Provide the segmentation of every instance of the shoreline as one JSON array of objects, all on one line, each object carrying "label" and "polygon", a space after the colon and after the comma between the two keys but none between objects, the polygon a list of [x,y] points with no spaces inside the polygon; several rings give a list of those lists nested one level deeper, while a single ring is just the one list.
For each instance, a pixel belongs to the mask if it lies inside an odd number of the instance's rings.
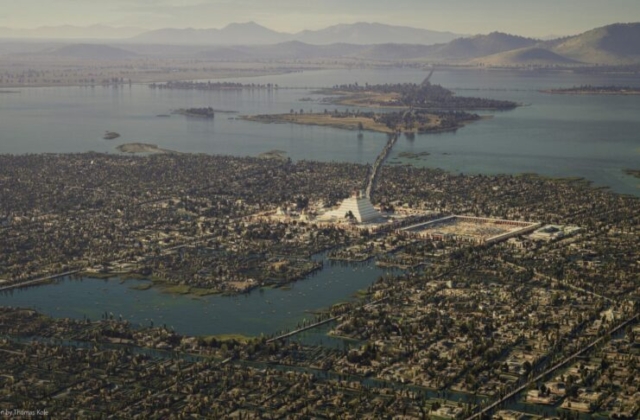
[{"label": "shoreline", "polygon": [[155,144],[139,143],[128,143],[117,146],[115,149],[122,153],[135,154],[182,154],[182,152],[161,148]]},{"label": "shoreline", "polygon": [[547,94],[558,95],[586,96],[588,95],[593,96],[636,96],[640,95],[640,89],[627,91],[628,90],[614,90],[610,91],[604,90],[583,90],[561,89],[548,89],[544,90],[539,90],[538,92]]},{"label": "shoreline", "polygon": [[[347,65],[329,65],[323,66],[316,63],[301,63],[301,67],[269,71],[247,71],[243,68],[235,69],[221,69],[220,74],[196,75],[173,78],[171,73],[167,73],[168,77],[162,78],[151,77],[147,78],[142,77],[131,82],[117,85],[115,87],[122,88],[137,85],[146,85],[154,83],[164,83],[168,81],[194,81],[221,80],[285,75],[300,72],[317,72],[331,70],[346,70],[352,68]],[[512,67],[508,66],[480,67],[473,65],[463,65],[451,63],[437,66],[436,70],[490,72],[518,72],[553,73],[560,74],[564,73],[581,74],[583,70],[591,70],[586,74],[608,75],[612,74],[621,75],[636,75],[638,71],[619,69],[599,69],[595,66],[573,66],[562,68],[547,68],[543,67],[530,69],[516,66]],[[59,83],[13,84],[0,84],[0,89],[0,93],[19,93],[21,91],[1,92],[3,90],[38,88],[73,87],[98,88],[98,87],[113,88],[115,85],[104,85],[100,83],[91,84],[72,82]],[[363,65],[368,69],[404,68],[396,63],[392,62],[381,64],[374,61]],[[327,88],[309,88],[308,90],[321,90]],[[291,63],[279,63],[285,66]],[[380,106],[380,108],[393,108]]]},{"label": "shoreline", "polygon": [[[11,92],[0,92],[1,93],[20,93],[20,90],[13,91],[13,89],[50,88],[66,88],[70,87],[93,88],[122,88],[134,86],[145,86],[152,83],[164,83],[168,81],[167,78],[161,79],[152,78],[154,79],[136,80],[131,83],[124,83],[117,85],[104,85],[100,83],[89,84],[83,83],[62,83],[58,84],[44,83],[39,83],[27,85],[13,84],[0,84],[0,90],[11,90]],[[315,71],[304,69],[292,69],[287,71],[257,72],[235,73],[231,71],[225,71],[220,74],[205,75],[201,75],[190,77],[189,76],[177,79],[170,79],[173,81],[191,81],[246,78],[275,76],[279,76],[302,71]]]}]

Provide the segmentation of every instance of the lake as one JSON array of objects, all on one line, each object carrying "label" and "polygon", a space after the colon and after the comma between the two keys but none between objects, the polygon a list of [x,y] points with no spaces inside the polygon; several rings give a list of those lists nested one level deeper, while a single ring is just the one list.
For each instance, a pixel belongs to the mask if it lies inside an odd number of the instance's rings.
[{"label": "lake", "polygon": [[[284,150],[293,159],[372,163],[388,139],[385,134],[367,133],[359,140],[356,133],[331,128],[282,124],[265,125],[236,119],[236,114],[217,113],[213,121],[174,115],[167,119],[156,116],[180,108],[209,106],[242,114],[285,113],[291,109],[320,112],[340,107],[299,100],[305,97],[321,98],[310,93],[310,88],[346,83],[375,83],[422,82],[427,72],[413,69],[331,70],[239,79],[243,83],[274,83],[287,88],[273,91],[210,92],[149,89],[145,84],[116,89],[99,87],[32,88],[0,95],[0,153],[115,152],[116,145],[133,142],[145,142],[184,152],[254,156],[270,150]],[[458,172],[488,174],[533,172],[555,177],[581,176],[617,192],[640,195],[640,180],[624,175],[623,169],[640,168],[640,96],[576,96],[543,94],[537,90],[586,84],[601,85],[640,86],[640,78],[621,75],[605,76],[517,71],[436,70],[431,81],[455,90],[457,94],[513,100],[526,105],[511,111],[496,113],[492,119],[476,122],[453,133],[423,135],[411,140],[401,137],[388,160]],[[13,291],[0,296],[0,305],[34,307],[50,316],[99,319],[105,311],[142,325],[168,325],[185,334],[268,334],[294,327],[313,311],[350,299],[356,291],[367,287],[385,272],[368,263],[364,266],[327,266],[320,273],[293,285],[290,290],[270,289],[232,298],[213,296],[197,299],[163,294],[157,290],[142,291],[130,289],[137,281],[75,280],[65,279],[56,284]],[[431,154],[421,161],[400,159],[399,153],[427,151]],[[108,142],[101,138],[106,130],[119,132],[123,137]]]},{"label": "lake", "polygon": [[[427,72],[414,69],[314,71],[231,80],[243,83],[272,83],[289,88],[273,91],[211,92],[149,89],[146,85],[119,88],[85,87],[30,88],[0,95],[0,153],[86,152],[95,151],[115,153],[116,145],[133,142],[144,142],[183,152],[254,156],[270,150],[285,150],[292,159],[372,163],[386,141],[386,135],[368,132],[359,140],[356,133],[331,128],[282,124],[264,125],[260,123],[237,120],[237,114],[218,113],[213,121],[174,115],[169,118],[156,117],[179,108],[210,106],[216,109],[237,111],[241,115],[288,112],[292,109],[319,112],[325,109],[344,108],[299,100],[306,97],[322,98],[310,93],[310,88],[346,83],[374,83],[422,82]],[[586,84],[601,85],[640,86],[640,78],[623,75],[586,75],[563,72],[544,73],[524,71],[472,70],[437,70],[431,81],[452,89],[458,94],[512,100],[527,105],[512,111],[495,113],[492,119],[477,122],[453,133],[422,135],[413,140],[401,139],[389,159],[401,162],[458,172],[491,174],[533,172],[555,177],[580,176],[620,193],[640,195],[640,180],[624,174],[623,169],[640,168],[640,96],[580,96],[543,94],[537,90]],[[398,154],[406,151],[432,153],[421,161],[399,159]],[[110,142],[101,137],[106,130],[121,133],[121,137]]]},{"label": "lake", "polygon": [[399,272],[376,267],[373,262],[353,264],[333,263],[325,259],[325,268],[313,275],[286,288],[270,288],[258,290],[248,294],[231,297],[217,295],[201,297],[164,294],[159,289],[139,290],[132,289],[143,281],[113,279],[109,280],[88,278],[80,279],[65,278],[52,284],[8,291],[0,293],[0,306],[28,307],[54,317],[98,320],[105,312],[143,326],[161,326],[165,324],[183,334],[192,335],[243,334],[249,336],[274,333],[293,328],[304,319],[311,320],[315,317],[311,312],[325,309],[337,303],[352,300],[358,290],[366,289],[378,278],[386,274]]}]

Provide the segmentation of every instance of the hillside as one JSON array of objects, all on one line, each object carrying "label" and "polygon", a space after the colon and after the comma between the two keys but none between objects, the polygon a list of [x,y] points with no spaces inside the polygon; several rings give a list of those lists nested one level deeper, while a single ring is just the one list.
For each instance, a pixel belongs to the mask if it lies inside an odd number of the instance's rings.
[{"label": "hillside", "polygon": [[341,24],[332,26],[321,30],[313,31],[303,31],[293,35],[292,38],[305,43],[321,45],[339,43],[345,43],[361,45],[384,44],[413,44],[430,45],[449,42],[461,36],[450,32],[441,32],[401,26],[397,26],[374,23],[359,22],[352,24]]},{"label": "hillside", "polygon": [[[139,56],[184,59],[204,59],[214,61],[237,61],[343,59],[351,62],[356,60],[386,62],[415,61],[427,64],[463,64],[493,66],[501,66],[619,65],[640,65],[640,24],[616,24],[594,29],[578,35],[549,41],[542,41],[498,32],[453,40],[447,43],[428,45],[407,42],[432,31],[375,24],[338,25],[319,31],[304,31],[304,36],[317,44],[288,39],[293,35],[272,31],[252,22],[243,24],[232,24],[222,29],[165,29],[147,33],[135,38],[140,41],[110,45],[94,43],[63,44],[50,42],[14,41],[0,43],[0,54],[7,56],[51,56],[91,60],[119,60]],[[331,33],[346,37],[353,42],[321,44],[321,40],[331,40]],[[392,39],[396,35],[409,33],[403,43],[377,42],[381,39]],[[375,44],[362,44],[363,37]]]},{"label": "hillside", "polygon": [[445,60],[467,60],[513,50],[534,46],[538,41],[533,39],[521,37],[498,32],[494,32],[487,35],[479,35],[468,38],[459,38],[439,48],[433,57]]},{"label": "hillside", "polygon": [[544,47],[558,54],[568,58],[586,63],[597,64],[628,64],[640,62],[640,23],[631,23],[629,24],[615,24],[591,30],[579,35],[545,43]]},{"label": "hillside", "polygon": [[548,66],[580,64],[580,62],[561,56],[543,48],[535,47],[529,47],[500,53],[474,59],[469,62],[473,64],[481,64],[486,66],[505,67],[530,66]]}]

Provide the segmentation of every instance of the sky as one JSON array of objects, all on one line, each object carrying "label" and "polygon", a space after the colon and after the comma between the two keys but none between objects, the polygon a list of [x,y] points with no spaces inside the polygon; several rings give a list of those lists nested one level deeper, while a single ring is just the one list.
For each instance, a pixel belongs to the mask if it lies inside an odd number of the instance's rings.
[{"label": "sky", "polygon": [[640,22],[640,0],[0,0],[0,27],[19,28],[66,25],[85,26],[99,24],[114,26],[130,26],[152,29],[168,27],[220,28],[230,23],[254,21],[262,25],[281,32],[295,32],[306,29],[316,30],[339,23],[376,22],[464,34],[475,34],[499,31],[525,36],[538,37],[575,34],[597,27],[617,22]]}]

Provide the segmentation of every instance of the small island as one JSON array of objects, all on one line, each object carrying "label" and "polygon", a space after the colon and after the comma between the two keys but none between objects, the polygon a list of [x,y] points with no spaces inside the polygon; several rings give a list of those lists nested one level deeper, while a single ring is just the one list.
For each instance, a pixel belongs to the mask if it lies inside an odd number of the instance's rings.
[{"label": "small island", "polygon": [[210,107],[203,107],[201,108],[194,108],[180,109],[172,111],[172,114],[184,115],[190,117],[197,117],[202,118],[213,119],[215,115],[214,109]]},{"label": "small island", "polygon": [[625,172],[626,174],[640,179],[640,170],[635,170],[627,169],[629,170],[625,170]]},{"label": "small island", "polygon": [[119,133],[110,131],[106,131],[103,137],[103,139],[108,140],[112,140],[120,137],[121,136]]},{"label": "small island", "polygon": [[563,88],[543,90],[540,92],[551,94],[580,95],[640,95],[640,87],[620,86],[601,86],[584,85],[580,86],[576,86],[569,88]]},{"label": "small island", "polygon": [[179,152],[161,148],[156,145],[152,144],[140,143],[130,143],[119,145],[116,149],[121,152],[135,154],[141,153],[152,154],[174,154]]}]

